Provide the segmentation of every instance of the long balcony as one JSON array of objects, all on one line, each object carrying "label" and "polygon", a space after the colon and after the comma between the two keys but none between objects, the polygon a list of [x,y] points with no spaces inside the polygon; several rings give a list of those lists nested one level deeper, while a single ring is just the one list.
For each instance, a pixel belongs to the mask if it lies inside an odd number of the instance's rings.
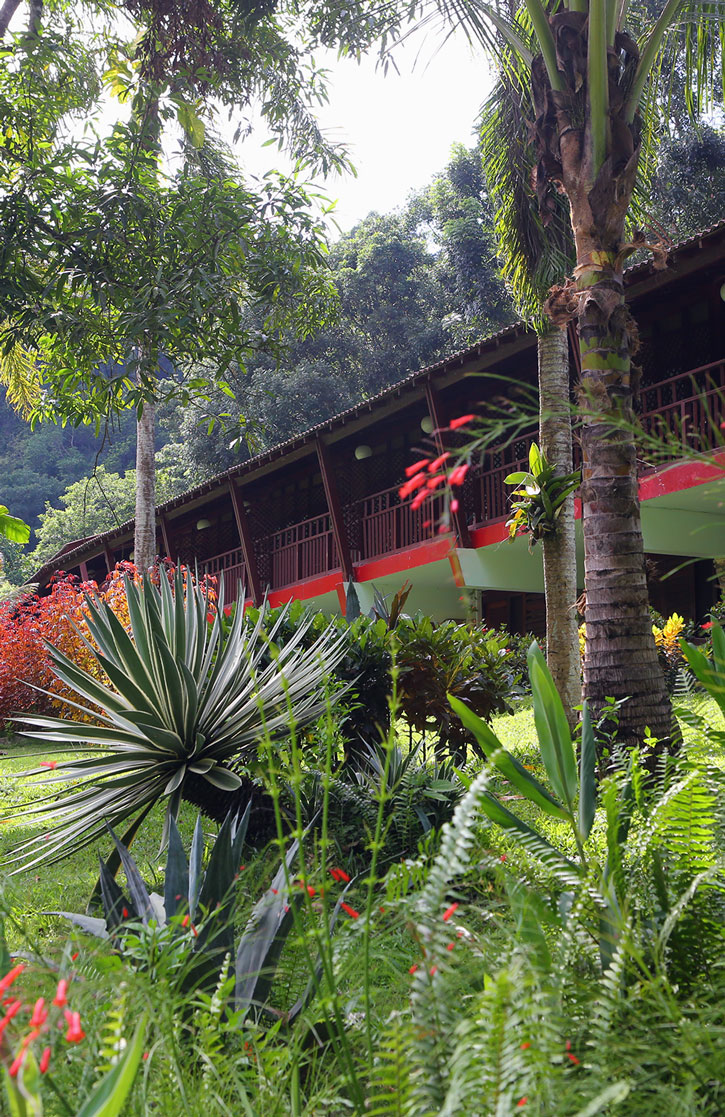
[{"label": "long balcony", "polygon": [[[640,397],[642,408],[639,418],[644,434],[642,452],[645,463],[662,462],[663,456],[657,453],[655,439],[670,439],[664,453],[671,460],[678,459],[681,447],[699,454],[710,447],[725,415],[725,359],[641,388]],[[345,521],[354,528],[351,534],[352,559],[355,564],[400,552],[435,539],[444,505],[444,497],[438,492],[419,509],[413,511],[409,501],[401,502],[398,493],[400,478],[394,484],[343,509]],[[271,588],[277,590],[340,570],[340,565],[329,513],[298,522],[255,542]],[[509,490],[503,479],[510,473],[527,467],[527,447],[536,436],[534,429],[508,446],[490,447],[481,464],[472,471],[460,501],[470,526],[480,526],[505,520],[509,514]],[[224,570],[228,600],[233,599],[239,579],[246,584],[243,555],[240,549],[216,556],[204,563],[204,571],[212,575]],[[643,474],[656,466],[645,464]]]}]

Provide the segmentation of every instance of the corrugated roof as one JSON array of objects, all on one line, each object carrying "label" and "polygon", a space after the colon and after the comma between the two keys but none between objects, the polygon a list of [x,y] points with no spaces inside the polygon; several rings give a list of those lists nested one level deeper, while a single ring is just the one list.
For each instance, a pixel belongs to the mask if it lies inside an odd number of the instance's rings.
[{"label": "corrugated roof", "polygon": [[[491,348],[498,348],[501,343],[530,332],[525,323],[518,321],[482,339],[471,346],[453,353],[437,362],[417,370],[365,400],[289,439],[199,484],[158,506],[157,511],[161,513],[167,512],[212,490],[223,486],[224,482],[251,472],[302,447],[324,432],[328,432],[372,410],[381,403],[415,386],[420,381],[438,372],[450,371],[475,359]],[[76,565],[84,553],[129,533],[135,523],[133,517],[120,525],[96,536],[89,537],[70,551],[68,545],[46,562],[32,580],[41,583],[58,568],[58,559],[64,558],[69,566]],[[725,219],[672,246],[669,255],[686,253],[688,249],[700,246],[704,239],[725,231]],[[652,261],[644,261],[625,269],[625,279],[628,283],[654,269]]]}]

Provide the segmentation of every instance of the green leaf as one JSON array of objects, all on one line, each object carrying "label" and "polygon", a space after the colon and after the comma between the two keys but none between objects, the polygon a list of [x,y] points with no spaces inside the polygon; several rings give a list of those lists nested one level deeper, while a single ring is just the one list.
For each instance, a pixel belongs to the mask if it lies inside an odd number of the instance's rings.
[{"label": "green leaf", "polygon": [[631,1090],[630,1084],[625,1081],[619,1081],[607,1087],[591,1101],[576,1113],[574,1117],[595,1117],[606,1110],[611,1106],[625,1100]]},{"label": "green leaf", "polygon": [[115,1067],[107,1074],[93,1093],[78,1112],[77,1117],[118,1117],[122,1110],[133,1085],[143,1055],[146,1032],[147,1020],[145,1015],[139,1022],[131,1042],[127,1046]]},{"label": "green leaf", "polygon": [[[175,820],[171,817],[169,825],[169,835],[164,886],[164,904],[167,920],[175,915],[181,902],[186,907],[189,888],[189,869],[180,834]],[[177,900],[177,896],[181,896],[181,901]]]},{"label": "green leaf", "polygon": [[569,886],[578,886],[581,882],[579,871],[575,865],[566,858],[537,831],[527,825],[505,807],[490,792],[485,792],[480,801],[481,807],[486,815],[506,832],[532,856],[538,859],[561,880]]},{"label": "green leaf", "polygon": [[26,544],[30,538],[30,527],[22,520],[9,514],[6,506],[0,505],[0,535],[11,541]]},{"label": "green leaf", "polygon": [[552,817],[566,821],[569,817],[565,809],[535,777],[513,756],[505,750],[489,726],[459,699],[448,693],[448,700],[452,708],[466,728],[474,734],[485,755],[512,784],[528,799],[533,802]]},{"label": "green leaf", "polygon": [[540,648],[534,640],[531,645],[527,655],[534,707],[534,717],[542,758],[553,788],[568,808],[569,817],[573,820],[572,804],[576,795],[578,782],[575,755],[568,724],[562,703]]},{"label": "green leaf", "polygon": [[586,700],[583,705],[580,766],[579,830],[582,840],[586,840],[591,830],[596,810],[596,743],[588,704]]},{"label": "green leaf", "polygon": [[188,103],[182,102],[177,104],[177,118],[192,146],[198,149],[202,147],[205,141],[205,128],[204,124],[195,111]]}]

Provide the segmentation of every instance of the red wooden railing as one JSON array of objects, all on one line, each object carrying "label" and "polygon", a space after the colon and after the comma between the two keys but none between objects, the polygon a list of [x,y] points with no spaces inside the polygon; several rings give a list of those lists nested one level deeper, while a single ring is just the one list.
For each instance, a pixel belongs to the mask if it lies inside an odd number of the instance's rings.
[{"label": "red wooden railing", "polygon": [[649,447],[645,441],[643,451],[645,458],[653,457],[659,460],[676,458],[685,451],[698,453],[712,449],[725,413],[725,360],[721,360],[669,378],[663,381],[641,387],[641,397],[645,408],[639,418],[645,435],[664,442],[660,448],[655,440]]},{"label": "red wooden railing", "polygon": [[[640,397],[644,409],[639,419],[646,437],[667,431],[670,436],[669,459],[679,457],[684,446],[691,452],[700,452],[713,446],[713,433],[725,416],[725,359],[642,388]],[[436,493],[422,508],[412,511],[410,501],[400,501],[397,484],[355,503],[350,510],[359,527],[360,550],[353,553],[355,562],[383,556],[435,538],[445,499]],[[264,538],[257,546],[268,556],[271,587],[277,589],[339,569],[339,560],[328,513],[284,528]],[[535,431],[519,437],[508,447],[492,447],[473,475],[474,486],[469,492],[468,517],[478,524],[504,519],[510,514],[510,488],[503,483],[507,474],[527,468],[527,455],[520,450],[536,437]],[[203,568],[209,574],[224,570],[229,601],[245,571],[241,549],[208,559]],[[649,457],[645,440],[644,455]]]},{"label": "red wooden railing", "polygon": [[361,525],[361,559],[369,559],[407,548],[435,537],[444,506],[443,497],[435,493],[420,509],[412,510],[410,500],[401,502],[398,492],[400,483],[390,488],[359,501],[354,508]]},{"label": "red wooden railing", "polygon": [[273,588],[279,588],[338,569],[339,564],[329,516],[325,514],[305,520],[274,533],[263,540],[259,546],[269,554],[271,561],[271,584]]},{"label": "red wooden railing", "polygon": [[241,548],[237,548],[212,557],[203,563],[202,573],[217,577],[223,572],[224,576],[224,597],[227,604],[236,601],[241,586],[246,592],[248,580],[246,574],[246,566]]}]

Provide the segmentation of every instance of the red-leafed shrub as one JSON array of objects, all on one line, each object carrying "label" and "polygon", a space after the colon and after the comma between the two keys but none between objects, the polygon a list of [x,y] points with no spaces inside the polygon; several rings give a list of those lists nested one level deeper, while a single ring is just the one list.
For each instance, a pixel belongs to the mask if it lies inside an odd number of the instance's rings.
[{"label": "red-leafed shrub", "polygon": [[0,605],[0,724],[10,718],[28,711],[53,709],[61,715],[71,710],[64,700],[72,696],[68,686],[53,676],[46,641],[63,651],[72,660],[100,678],[103,673],[81,636],[88,636],[84,614],[85,594],[97,594],[109,603],[123,624],[129,623],[123,578],[126,574],[138,579],[138,574],[131,563],[123,563],[118,565],[100,589],[95,582],[82,583],[75,575],[58,574],[48,596],[28,595],[11,603]]},{"label": "red-leafed shrub", "polygon": [[[121,562],[100,587],[94,581],[82,583],[77,576],[60,573],[55,579],[48,596],[27,595],[19,601],[0,605],[0,724],[25,712],[51,709],[60,716],[71,715],[76,720],[83,720],[83,715],[67,702],[75,697],[73,691],[53,675],[46,642],[57,648],[76,664],[106,684],[110,683],[83,638],[90,638],[85,619],[86,594],[98,596],[108,604],[127,629],[130,625],[124,579],[129,576],[138,583],[140,575],[133,563]],[[215,581],[211,578],[207,585],[211,610],[208,619],[213,620],[216,598]],[[151,580],[156,580],[162,573],[171,579],[174,566],[167,562],[153,571]]]}]

